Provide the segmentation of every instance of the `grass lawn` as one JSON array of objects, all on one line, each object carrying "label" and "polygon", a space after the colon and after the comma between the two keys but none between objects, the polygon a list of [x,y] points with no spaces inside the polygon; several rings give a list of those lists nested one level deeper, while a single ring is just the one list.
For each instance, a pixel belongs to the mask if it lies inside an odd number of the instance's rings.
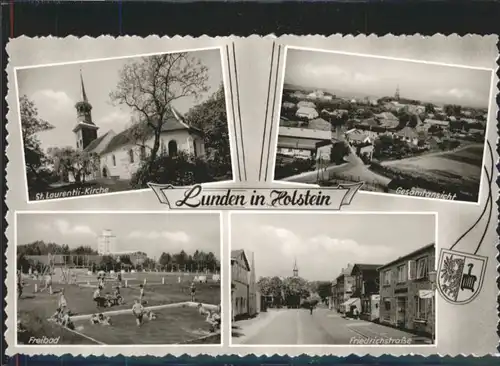
[{"label": "grass lawn", "polygon": [[[191,282],[185,279],[180,284],[176,282],[177,276],[169,276],[145,273],[129,274],[137,278],[128,280],[128,288],[121,288],[121,294],[125,300],[125,304],[104,309],[98,309],[91,298],[95,288],[75,285],[64,285],[54,284],[53,288],[56,293],[60,288],[64,288],[69,310],[75,315],[81,315],[113,310],[130,309],[139,294],[139,284],[143,282],[143,278],[147,278],[148,282],[145,287],[145,299],[148,306],[158,305],[190,301],[191,297],[189,287]],[[85,344],[89,342],[46,320],[56,311],[58,300],[58,294],[49,295],[46,291],[34,293],[34,280],[27,280],[28,285],[23,289],[23,295],[17,304],[18,318],[27,329],[29,334],[34,336],[61,337],[60,344],[70,343]],[[196,285],[196,301],[212,304],[220,304],[220,283],[210,282]],[[107,283],[103,292],[104,294],[113,292],[113,283]],[[161,277],[166,277],[165,284],[161,284]],[[100,342],[107,343],[106,339],[99,338]],[[193,318],[192,314],[186,318]],[[184,341],[182,337],[178,342]],[[159,339],[159,343],[164,342]]]},{"label": "grass lawn", "polygon": [[205,322],[205,317],[199,314],[195,308],[184,308],[180,307],[154,311],[158,318],[152,321],[145,319],[141,327],[137,327],[135,317],[131,314],[115,315],[111,317],[112,321],[112,326],[95,325],[91,325],[88,320],[75,322],[76,330],[84,334],[104,343],[109,344],[121,345],[126,344],[174,344],[188,342],[192,342],[194,339],[210,335],[208,323]]}]

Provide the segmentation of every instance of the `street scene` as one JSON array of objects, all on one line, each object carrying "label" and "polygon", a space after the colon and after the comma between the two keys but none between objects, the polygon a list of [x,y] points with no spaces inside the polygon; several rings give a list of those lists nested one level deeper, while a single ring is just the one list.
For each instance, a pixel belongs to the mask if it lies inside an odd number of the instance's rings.
[{"label": "street scene", "polygon": [[288,47],[287,51],[275,168],[275,180],[315,184],[327,186],[356,182],[364,182],[363,190],[427,198],[477,202],[481,179],[492,75],[492,70],[418,62]]},{"label": "street scene", "polygon": [[22,128],[28,197],[29,201],[37,201],[103,194],[148,188],[148,182],[183,186],[202,183],[232,180],[232,169],[220,49],[213,49],[124,58],[16,69],[20,123]]},{"label": "street scene", "polygon": [[80,345],[189,344],[220,344],[221,317],[220,252],[220,216],[216,214],[187,214],[79,213],[17,213],[17,340],[19,344],[31,345],[46,341],[53,345],[70,344]]},{"label": "street scene", "polygon": [[[255,345],[411,345],[433,344],[435,340],[435,230],[435,214],[388,214],[294,213],[270,214],[232,213],[231,218],[231,290],[232,344]],[[379,230],[389,226],[392,230]]]}]

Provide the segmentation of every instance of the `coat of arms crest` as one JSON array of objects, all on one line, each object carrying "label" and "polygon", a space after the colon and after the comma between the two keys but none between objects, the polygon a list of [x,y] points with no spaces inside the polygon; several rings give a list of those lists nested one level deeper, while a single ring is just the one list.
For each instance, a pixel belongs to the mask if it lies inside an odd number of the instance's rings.
[{"label": "coat of arms crest", "polygon": [[437,274],[437,289],[445,300],[454,304],[465,304],[474,300],[482,288],[487,261],[486,257],[471,254],[447,249],[442,249],[440,255]]}]

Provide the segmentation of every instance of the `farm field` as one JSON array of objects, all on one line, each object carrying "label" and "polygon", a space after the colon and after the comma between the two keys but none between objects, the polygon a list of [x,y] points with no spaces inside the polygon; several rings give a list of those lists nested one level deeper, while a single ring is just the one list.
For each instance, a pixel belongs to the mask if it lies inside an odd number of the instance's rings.
[{"label": "farm field", "polygon": [[[95,282],[90,281],[90,286],[84,284],[53,284],[54,295],[50,295],[46,292],[34,292],[35,282],[41,287],[38,281],[26,279],[22,297],[17,302],[18,319],[28,331],[27,333],[36,337],[48,336],[53,337],[61,337],[59,344],[88,344],[89,340],[46,320],[55,312],[58,305],[59,292],[63,287],[69,310],[73,316],[90,314],[112,310],[130,309],[139,294],[139,286],[146,280],[144,301],[148,302],[144,306],[152,306],[191,301],[190,286],[195,274],[181,276],[181,283],[178,283],[178,275],[157,273],[128,273],[123,276],[123,280],[127,279],[127,288],[122,287],[120,291],[125,301],[124,305],[119,305],[104,309],[98,309],[92,298]],[[206,283],[196,283],[196,302],[218,305],[220,301],[220,283],[210,280]],[[185,309],[175,314],[176,319],[175,324],[185,323],[184,329],[194,329],[192,334],[196,335],[198,327],[189,325],[198,314],[192,309]],[[171,333],[178,336],[166,336],[156,341],[148,339],[149,343],[159,343],[172,342],[172,337],[177,337],[174,343],[186,341],[185,331],[176,331],[172,325]],[[111,294],[116,285],[115,281],[107,281],[102,292],[104,295]],[[107,344],[108,340],[101,337],[99,341]],[[161,278],[165,279],[163,284]],[[131,321],[136,321],[131,317]],[[201,323],[205,320],[201,318]]]},{"label": "farm field", "polygon": [[474,202],[478,200],[482,170],[483,150],[483,146],[474,144],[452,151],[436,153],[394,161],[386,162],[382,162],[382,169],[387,170],[379,173],[395,178],[399,178],[399,183],[405,188],[423,189],[430,192],[457,194],[456,199],[466,201],[470,201]]},{"label": "farm field", "polygon": [[417,172],[426,176],[435,177],[442,179],[448,179],[452,182],[467,182],[479,184],[481,173],[481,167],[483,155],[483,146],[472,145],[454,152],[445,152],[438,154],[434,154],[427,156],[421,156],[383,163],[382,165],[403,171],[412,172]]}]

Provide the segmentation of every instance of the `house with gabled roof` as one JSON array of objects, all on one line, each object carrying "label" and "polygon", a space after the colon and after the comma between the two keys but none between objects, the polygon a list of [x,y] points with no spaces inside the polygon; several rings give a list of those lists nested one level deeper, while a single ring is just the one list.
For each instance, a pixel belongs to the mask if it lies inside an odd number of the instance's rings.
[{"label": "house with gabled roof", "polygon": [[253,253],[250,253],[250,259],[244,249],[231,250],[231,287],[232,309],[232,318],[237,319],[243,317],[255,315],[260,309],[260,300],[257,288],[255,269],[254,257]]},{"label": "house with gabled roof", "polygon": [[[117,133],[111,130],[99,136],[98,132],[99,128],[92,118],[91,112],[92,107],[87,97],[82,75],[81,76],[81,100],[76,104],[77,114],[77,123],[73,130],[76,138],[76,149],[96,156],[98,164],[94,166],[90,178],[101,178],[130,179],[140,166],[141,161],[145,159],[154,145],[155,140],[152,128],[145,128],[139,133],[136,125]],[[182,115],[171,105],[169,111],[162,122],[160,137],[160,147],[158,154],[167,154],[175,157],[180,150],[196,156],[203,156],[205,152],[204,140],[202,131],[187,124]]]},{"label": "house with gabled roof", "polygon": [[360,309],[360,318],[367,320],[374,321],[379,318],[379,299],[380,301],[379,292],[379,274],[377,269],[382,265],[379,264],[354,264],[352,272],[352,275],[354,283],[352,295],[351,299],[359,299]]},{"label": "house with gabled roof", "polygon": [[338,312],[344,313],[349,310],[346,306],[352,294],[353,286],[353,278],[351,274],[352,273],[353,265],[349,263],[346,268],[342,268],[341,272],[336,279],[336,292],[337,298],[335,302],[336,308]]},{"label": "house with gabled roof", "polygon": [[417,131],[413,128],[412,128],[408,126],[406,127],[396,133],[396,136],[401,139],[409,143],[410,144],[417,145],[419,140],[419,135]]},{"label": "house with gabled roof", "polygon": [[317,118],[319,115],[315,108],[309,107],[299,107],[299,108],[296,113],[296,116],[300,118],[306,118],[310,120],[313,119]]}]

